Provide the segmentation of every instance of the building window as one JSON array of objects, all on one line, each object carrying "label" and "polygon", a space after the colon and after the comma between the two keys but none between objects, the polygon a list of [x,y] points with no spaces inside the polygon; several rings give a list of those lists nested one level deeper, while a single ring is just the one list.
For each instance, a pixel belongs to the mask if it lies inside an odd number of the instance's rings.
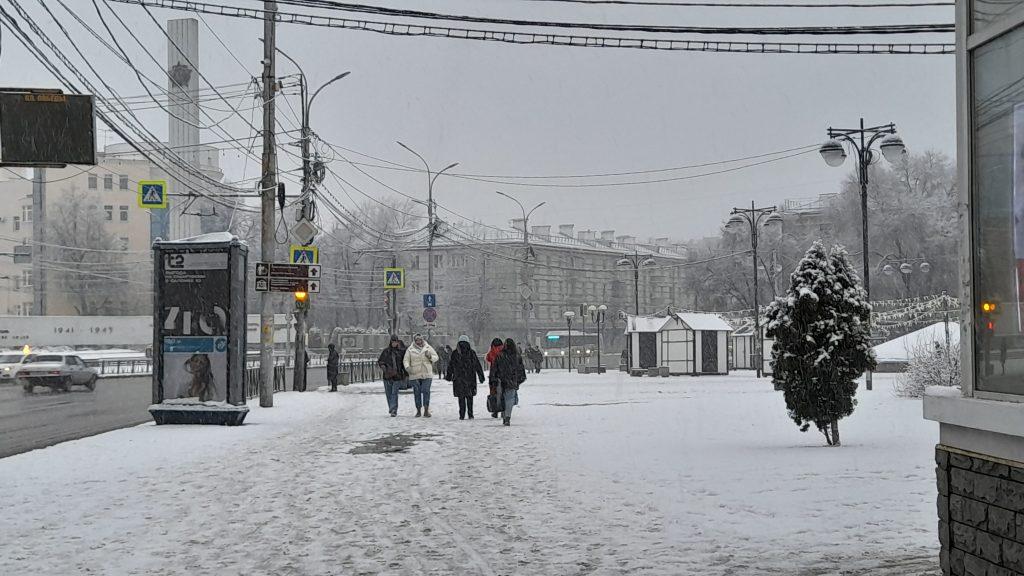
[{"label": "building window", "polygon": [[23,270],[22,275],[22,285],[25,287],[31,287],[33,279],[32,274],[32,270],[28,269],[27,270]]},{"label": "building window", "polygon": [[128,250],[129,244],[129,238],[127,237],[119,237],[119,245],[120,249],[124,251]]},{"label": "building window", "polygon": [[88,188],[91,189],[97,189],[98,184],[97,180],[97,176],[94,174],[89,174],[88,179]]},{"label": "building window", "polygon": [[129,186],[129,178],[122,174],[119,178],[119,188],[122,190],[128,190]]},{"label": "building window", "polygon": [[104,190],[113,190],[113,175],[108,174],[104,176]]},{"label": "building window", "polygon": [[416,256],[413,256],[410,262],[410,268],[413,269],[418,269],[419,267],[420,258],[419,255],[414,255]]},{"label": "building window", "polygon": [[973,208],[975,312],[974,348],[976,390],[1024,395],[1024,363],[1005,360],[1019,356],[1023,342],[1021,327],[1024,317],[1020,303],[1024,298],[1024,189],[1024,181],[1014,179],[1014,173],[1024,173],[1024,83],[1024,28],[1018,28],[975,49],[972,55],[974,80],[971,107],[973,134],[971,199]]},{"label": "building window", "polygon": [[113,206],[111,205],[105,205],[104,208],[105,214],[105,218],[108,222],[113,220]]},{"label": "building window", "polygon": [[27,223],[32,222],[33,213],[33,209],[32,205],[26,205],[22,207],[22,214],[21,218],[22,222]]},{"label": "building window", "polygon": [[124,222],[128,222],[129,212],[128,213],[129,207],[126,205],[119,206],[120,217],[120,221]]},{"label": "building window", "polygon": [[434,268],[440,268],[442,267],[443,259],[443,254],[437,254],[433,255],[433,264]]},{"label": "building window", "polygon": [[14,216],[13,219],[13,227],[14,231],[20,231],[21,227],[21,218],[18,216]]}]

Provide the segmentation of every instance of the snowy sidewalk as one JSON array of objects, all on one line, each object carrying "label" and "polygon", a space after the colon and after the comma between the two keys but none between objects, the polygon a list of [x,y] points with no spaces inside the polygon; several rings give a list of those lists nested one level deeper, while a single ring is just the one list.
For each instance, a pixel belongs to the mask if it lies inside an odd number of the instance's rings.
[{"label": "snowy sidewalk", "polygon": [[400,417],[389,419],[380,385],[353,385],[337,393],[278,393],[274,410],[255,409],[241,428],[137,426],[0,460],[0,574],[241,575],[460,574],[816,574],[938,574],[933,451],[938,428],[922,419],[920,402],[893,398],[886,377],[877,377],[875,392],[860,391],[857,412],[842,423],[843,448],[826,448],[819,433],[801,434],[786,416],[781,394],[749,376],[657,379],[545,373],[526,382],[510,429],[483,412],[484,395],[477,396],[477,420],[459,422],[449,383],[434,381],[433,419],[412,418],[412,395],[400,396]]}]

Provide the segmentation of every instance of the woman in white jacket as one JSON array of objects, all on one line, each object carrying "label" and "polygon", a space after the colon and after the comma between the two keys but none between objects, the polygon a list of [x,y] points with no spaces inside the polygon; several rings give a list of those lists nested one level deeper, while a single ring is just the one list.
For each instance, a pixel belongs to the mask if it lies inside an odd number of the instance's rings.
[{"label": "woman in white jacket", "polygon": [[416,409],[416,417],[421,417],[421,407],[423,417],[432,417],[429,410],[430,398],[430,391],[434,369],[434,364],[439,360],[436,352],[423,338],[421,334],[415,334],[413,343],[406,351],[403,361],[403,365],[408,374],[408,379],[412,384]]}]

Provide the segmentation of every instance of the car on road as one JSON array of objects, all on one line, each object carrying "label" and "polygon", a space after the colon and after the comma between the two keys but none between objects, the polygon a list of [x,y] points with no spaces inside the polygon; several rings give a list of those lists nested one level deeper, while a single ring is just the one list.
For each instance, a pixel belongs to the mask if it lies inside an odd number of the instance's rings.
[{"label": "car on road", "polygon": [[15,375],[20,367],[26,355],[19,352],[0,352],[0,383],[10,383],[14,381]]},{"label": "car on road", "polygon": [[85,386],[91,391],[95,390],[96,383],[99,377],[99,373],[97,369],[87,366],[78,356],[69,354],[34,354],[26,357],[16,373],[16,378],[22,385],[25,391],[31,393],[36,386],[44,386],[52,390],[68,392],[75,385]]}]

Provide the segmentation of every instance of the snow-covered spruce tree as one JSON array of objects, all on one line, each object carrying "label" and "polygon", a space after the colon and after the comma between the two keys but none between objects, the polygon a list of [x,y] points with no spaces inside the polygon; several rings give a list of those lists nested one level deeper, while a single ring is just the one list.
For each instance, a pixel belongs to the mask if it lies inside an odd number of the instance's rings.
[{"label": "snow-covered spruce tree", "polygon": [[852,413],[856,404],[856,378],[875,366],[874,354],[870,345],[868,323],[870,308],[865,294],[843,248],[835,245],[828,255],[819,240],[811,246],[791,277],[791,285],[786,295],[769,304],[767,312],[767,335],[775,339],[772,351],[773,381],[783,389],[789,415],[802,431],[807,431],[812,423],[824,434],[829,445],[840,446],[838,421]]}]

